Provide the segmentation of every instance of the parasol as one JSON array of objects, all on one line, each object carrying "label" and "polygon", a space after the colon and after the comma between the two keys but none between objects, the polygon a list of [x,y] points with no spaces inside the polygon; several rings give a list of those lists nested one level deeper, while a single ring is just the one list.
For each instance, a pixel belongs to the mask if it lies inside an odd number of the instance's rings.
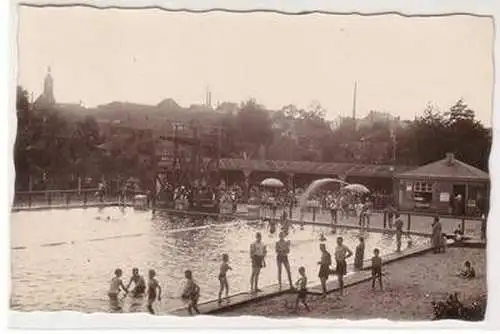
[{"label": "parasol", "polygon": [[366,186],[359,184],[351,184],[346,186],[342,189],[348,190],[353,192],[364,193],[369,193],[370,191]]},{"label": "parasol", "polygon": [[280,188],[284,186],[283,182],[278,179],[274,178],[268,178],[264,180],[259,184],[262,186],[278,188]]}]

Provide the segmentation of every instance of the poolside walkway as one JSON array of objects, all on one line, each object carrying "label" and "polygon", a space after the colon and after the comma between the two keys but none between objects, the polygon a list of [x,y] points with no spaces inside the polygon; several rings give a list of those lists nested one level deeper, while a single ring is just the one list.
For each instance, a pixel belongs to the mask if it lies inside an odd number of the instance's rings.
[{"label": "poolside walkway", "polygon": [[[230,300],[227,304],[225,301],[219,305],[217,300],[211,300],[199,304],[199,309],[202,314],[214,314],[227,311],[237,306],[241,306],[246,304],[255,302],[260,300],[277,296],[292,292],[288,289],[284,289],[280,290],[278,284],[273,285],[261,288],[263,291],[256,294],[246,293],[242,293],[230,296]],[[353,271],[352,263],[348,268],[349,273],[344,280],[344,284],[345,288],[367,281],[371,279],[371,264],[369,260],[365,260],[363,271]],[[425,253],[432,249],[428,246],[422,246],[403,250],[402,252],[390,254],[383,258],[383,264],[389,263]],[[337,279],[332,279],[327,284],[328,294],[338,290]],[[317,284],[309,288],[309,294],[314,295],[322,295],[321,285]],[[187,309],[184,307],[170,311],[174,315],[187,315]]]}]

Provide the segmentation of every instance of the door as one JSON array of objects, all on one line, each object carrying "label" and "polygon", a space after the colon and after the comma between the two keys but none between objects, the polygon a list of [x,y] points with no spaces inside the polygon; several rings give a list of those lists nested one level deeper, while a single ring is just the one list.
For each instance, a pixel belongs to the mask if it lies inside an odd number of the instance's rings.
[{"label": "door", "polygon": [[462,216],[465,214],[466,202],[466,188],[464,184],[457,184],[453,185],[453,197],[452,201],[453,205],[453,214],[457,216]]}]

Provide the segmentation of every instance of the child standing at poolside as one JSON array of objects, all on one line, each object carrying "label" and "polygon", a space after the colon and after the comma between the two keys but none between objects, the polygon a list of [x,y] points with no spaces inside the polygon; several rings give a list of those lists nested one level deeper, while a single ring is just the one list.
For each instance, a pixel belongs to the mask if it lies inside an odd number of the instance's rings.
[{"label": "child standing at poolside", "polygon": [[193,279],[191,270],[186,270],[185,273],[186,283],[181,297],[188,303],[188,311],[190,315],[193,315],[193,309],[197,314],[201,314],[197,306],[200,294],[200,290],[199,286],[195,283]]},{"label": "child standing at poolside", "polygon": [[222,300],[221,298],[224,291],[225,290],[226,301],[230,301],[228,299],[228,293],[229,289],[227,277],[227,272],[232,269],[228,263],[229,262],[229,258],[228,254],[224,253],[222,256],[222,263],[220,267],[219,277],[220,287],[218,301],[219,304],[221,304]]},{"label": "child standing at poolside", "polygon": [[122,270],[118,268],[119,269],[116,269],[114,273],[115,275],[112,279],[110,285],[109,292],[108,290],[108,295],[112,308],[116,310],[120,310],[121,308],[118,301],[118,296],[121,290],[128,292],[126,287],[125,287],[121,278],[122,274]]},{"label": "child standing at poolside", "polygon": [[307,278],[305,273],[305,269],[302,265],[298,270],[300,277],[298,281],[296,283],[296,287],[298,291],[295,307],[295,312],[299,313],[298,312],[299,301],[300,302],[302,302],[308,312],[310,311],[309,307],[306,302],[307,290]]},{"label": "child standing at poolside", "polygon": [[148,307],[147,305],[148,310],[151,314],[155,314],[153,307],[152,307],[155,300],[158,299],[158,301],[161,301],[161,288],[156,278],[155,279],[156,273],[152,268],[149,272],[148,290],[147,294],[148,298]]},{"label": "child standing at poolside", "polygon": [[379,281],[379,285],[381,290],[383,290],[382,277],[382,260],[380,256],[379,255],[379,249],[375,247],[374,251],[374,255],[372,258],[372,289],[375,289],[375,283],[378,278]]}]

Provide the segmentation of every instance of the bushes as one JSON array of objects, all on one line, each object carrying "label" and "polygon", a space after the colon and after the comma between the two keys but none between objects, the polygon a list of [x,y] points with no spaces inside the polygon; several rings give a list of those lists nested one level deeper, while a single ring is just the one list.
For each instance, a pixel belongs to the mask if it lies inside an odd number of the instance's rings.
[{"label": "bushes", "polygon": [[446,301],[432,302],[434,316],[433,320],[441,320],[450,319],[470,321],[480,321],[484,320],[487,301],[485,295],[473,301],[468,307],[458,300],[457,293],[449,295]]}]

